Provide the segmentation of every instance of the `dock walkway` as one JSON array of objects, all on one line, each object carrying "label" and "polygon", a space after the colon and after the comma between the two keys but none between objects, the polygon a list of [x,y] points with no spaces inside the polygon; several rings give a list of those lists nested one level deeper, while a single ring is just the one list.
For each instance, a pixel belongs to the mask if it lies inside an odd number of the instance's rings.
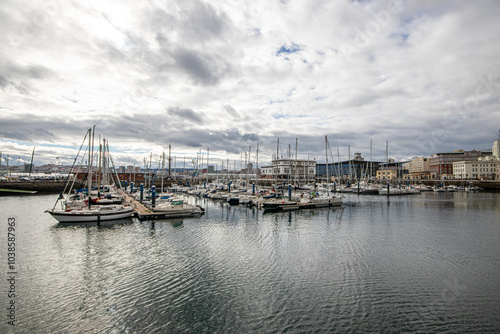
[{"label": "dock walkway", "polygon": [[137,200],[135,199],[127,193],[125,193],[126,199],[126,200],[130,202],[131,204],[135,209],[136,210],[135,215],[139,220],[150,220],[166,218],[165,214],[161,214],[155,213],[150,210],[144,205]]},{"label": "dock walkway", "polygon": [[171,212],[155,212],[147,208],[146,206],[135,199],[127,193],[125,193],[126,198],[136,210],[135,215],[139,220],[152,220],[161,219],[174,218],[191,217],[197,215],[187,211]]}]

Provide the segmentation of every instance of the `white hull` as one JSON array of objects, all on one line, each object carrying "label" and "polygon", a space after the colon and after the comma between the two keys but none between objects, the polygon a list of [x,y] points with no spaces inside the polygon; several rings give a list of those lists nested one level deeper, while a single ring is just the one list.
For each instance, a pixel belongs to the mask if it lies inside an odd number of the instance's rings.
[{"label": "white hull", "polygon": [[202,210],[198,208],[194,209],[174,210],[157,210],[151,211],[155,214],[160,214],[165,218],[177,218],[188,217],[196,215],[200,215],[202,212]]},{"label": "white hull", "polygon": [[113,220],[118,219],[128,218],[132,217],[135,211],[132,207],[128,207],[120,210],[100,210],[100,208],[95,208],[87,209],[89,208],[75,209],[66,211],[56,210],[49,210],[45,211],[50,214],[57,220],[62,223],[67,222],[75,223],[76,222],[80,222],[84,223],[89,222],[96,222]]},{"label": "white hull", "polygon": [[165,218],[174,218],[187,217],[203,213],[203,211],[200,207],[185,203],[183,200],[175,199],[169,201],[164,203],[160,203],[159,205],[154,208],[149,208],[153,214],[158,214]]}]

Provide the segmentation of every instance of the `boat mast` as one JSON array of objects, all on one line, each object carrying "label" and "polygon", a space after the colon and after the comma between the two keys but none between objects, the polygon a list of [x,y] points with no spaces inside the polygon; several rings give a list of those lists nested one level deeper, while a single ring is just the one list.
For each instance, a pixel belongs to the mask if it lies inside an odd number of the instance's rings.
[{"label": "boat mast", "polygon": [[327,136],[325,134],[325,147],[326,163],[326,175],[327,189],[328,191],[328,173],[329,175],[328,170],[328,150],[327,148],[328,144],[327,140]]},{"label": "boat mast", "polygon": [[256,191],[258,191],[258,184],[259,176],[258,159],[258,153],[259,143],[257,143],[256,154]]},{"label": "boat mast", "polygon": [[88,170],[88,181],[87,179],[88,187],[88,208],[90,209],[91,204],[90,193],[91,186],[92,182],[91,183],[92,178],[91,171],[91,159],[92,151],[91,147],[92,135],[92,128],[89,128],[89,147],[88,152],[89,150],[88,157],[88,162],[87,166]]},{"label": "boat mast", "polygon": [[103,186],[110,185],[111,183],[112,182],[108,179],[111,175],[109,160],[110,160],[109,148],[109,144],[107,140],[103,137],[103,157],[102,155],[103,163]]},{"label": "boat mast", "polygon": [[[97,193],[97,197],[100,198],[101,181],[102,181],[101,176],[101,165],[102,161],[101,158],[103,155],[103,148],[100,139],[100,135],[99,138],[99,162],[97,182],[98,188]],[[104,143],[104,140],[103,141]]]},{"label": "boat mast", "polygon": [[372,152],[372,140],[370,140],[370,172],[369,183],[371,183],[371,179],[373,176],[373,169]]},{"label": "boat mast", "polygon": [[[173,176],[171,174],[171,145],[169,145],[169,151],[168,166],[168,173],[169,177]],[[175,165],[174,163],[174,167],[175,169]]]},{"label": "boat mast", "polygon": [[350,145],[348,145],[349,167],[349,184],[351,184],[352,180],[352,171],[351,160],[350,149]]},{"label": "boat mast", "polygon": [[388,170],[389,159],[388,146],[388,141],[386,141],[386,166],[385,170]]},{"label": "boat mast", "polygon": [[152,163],[152,150],[150,153],[149,170],[148,168],[149,174],[148,172],[149,178],[149,185],[148,189],[152,189],[151,188],[153,185],[153,180]]},{"label": "boat mast", "polygon": [[343,170],[342,165],[340,161],[340,158],[339,147],[337,147],[338,161],[337,170],[339,171],[338,175],[340,182],[341,182],[343,175]]},{"label": "boat mast", "polygon": [[164,186],[164,177],[165,161],[165,152],[163,152],[162,157],[162,165],[161,182],[161,187],[160,194],[164,193],[163,192]]},{"label": "boat mast", "polygon": [[298,177],[299,173],[298,175],[298,138],[296,138],[295,156],[295,185],[298,186],[296,185],[300,186],[300,181]]},{"label": "boat mast", "polygon": [[[280,168],[279,165],[279,138],[277,138],[277,149],[276,160],[276,164],[278,168],[278,172],[276,176],[275,186],[277,192],[278,181]],[[274,168],[273,169],[274,171]]]},{"label": "boat mast", "polygon": [[247,176],[246,179],[246,189],[248,189],[248,181],[250,170],[249,168],[250,162],[251,146],[249,146],[248,159],[248,160],[246,168],[247,171],[246,176]]},{"label": "boat mast", "polygon": [[[35,150],[35,148],[34,146],[31,158],[30,168],[29,173],[29,177],[31,177],[32,170],[33,168],[33,162]],[[1,153],[0,155],[0,165],[1,163]]]}]

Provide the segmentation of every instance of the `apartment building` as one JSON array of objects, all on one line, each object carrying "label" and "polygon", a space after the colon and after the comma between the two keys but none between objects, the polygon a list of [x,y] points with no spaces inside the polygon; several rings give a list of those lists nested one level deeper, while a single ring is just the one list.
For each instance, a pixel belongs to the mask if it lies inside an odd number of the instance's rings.
[{"label": "apartment building", "polygon": [[411,159],[408,163],[407,167],[409,171],[409,178],[412,179],[429,179],[430,177],[430,159],[427,157],[419,157]]},{"label": "apartment building", "polygon": [[454,177],[453,164],[456,162],[476,161],[480,158],[485,157],[492,157],[492,151],[490,150],[481,151],[473,150],[471,151],[458,150],[450,152],[435,153],[429,157],[430,162],[429,165],[431,178],[436,179],[449,179]]},{"label": "apartment building", "polygon": [[497,177],[497,161],[490,159],[481,158],[477,161],[462,161],[453,163],[453,175],[455,179],[470,179],[493,180]]}]

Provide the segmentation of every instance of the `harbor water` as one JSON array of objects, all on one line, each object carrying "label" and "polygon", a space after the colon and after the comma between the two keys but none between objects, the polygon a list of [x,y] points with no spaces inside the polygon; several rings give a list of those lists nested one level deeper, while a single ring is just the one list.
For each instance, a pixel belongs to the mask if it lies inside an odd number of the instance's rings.
[{"label": "harbor water", "polygon": [[54,205],[58,195],[0,196],[1,333],[398,333],[403,332],[500,333],[500,193],[437,193],[431,192],[399,197],[345,195],[343,207],[273,213],[190,196],[189,201],[205,208],[205,214],[198,218],[150,221],[126,220],[97,225],[70,226],[58,224],[45,210]]}]

